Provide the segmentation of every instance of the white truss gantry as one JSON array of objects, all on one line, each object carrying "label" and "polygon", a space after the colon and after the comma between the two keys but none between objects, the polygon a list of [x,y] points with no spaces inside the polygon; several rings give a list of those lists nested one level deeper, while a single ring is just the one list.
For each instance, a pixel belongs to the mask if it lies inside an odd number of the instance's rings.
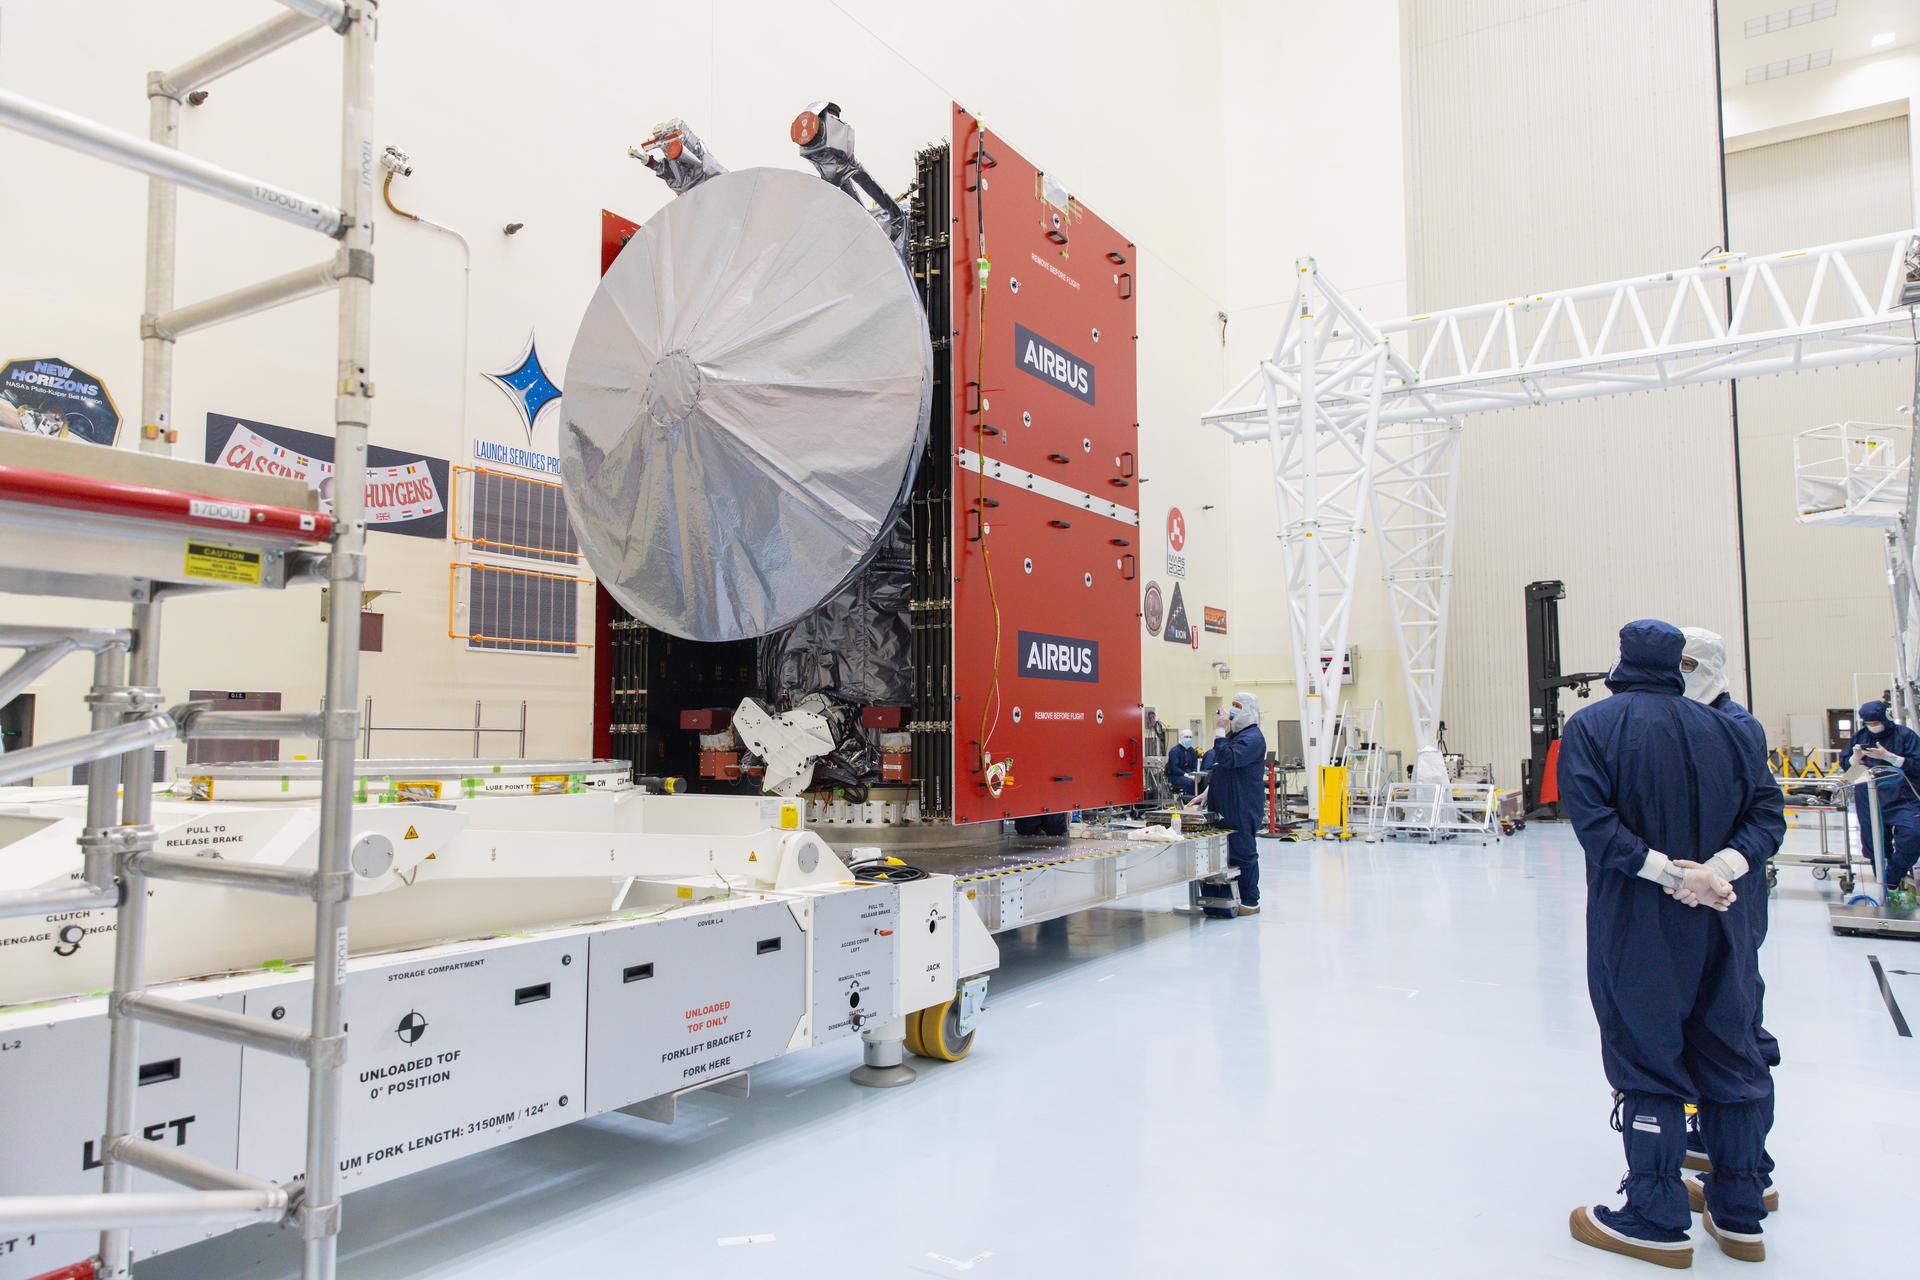
[{"label": "white truss gantry", "polygon": [[1328,672],[1346,651],[1363,512],[1371,512],[1393,608],[1414,733],[1418,778],[1444,779],[1438,746],[1463,415],[1876,361],[1912,355],[1920,334],[1913,301],[1920,292],[1920,232],[1902,232],[1755,258],[1724,253],[1674,271],[1424,314],[1373,326],[1309,258],[1299,260],[1295,299],[1275,349],[1202,418],[1240,442],[1267,441],[1271,450],[1302,717],[1302,739],[1314,791],[1333,728]]}]

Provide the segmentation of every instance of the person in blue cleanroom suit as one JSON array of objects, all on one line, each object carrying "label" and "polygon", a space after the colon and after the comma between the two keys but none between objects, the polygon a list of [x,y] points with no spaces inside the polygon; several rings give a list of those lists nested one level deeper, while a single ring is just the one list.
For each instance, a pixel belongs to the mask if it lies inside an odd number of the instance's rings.
[{"label": "person in blue cleanroom suit", "polygon": [[1220,815],[1229,832],[1229,864],[1237,870],[1241,904],[1236,914],[1247,915],[1259,913],[1260,889],[1256,834],[1266,801],[1266,745],[1259,723],[1258,700],[1252,693],[1236,693],[1218,721],[1216,741],[1202,760],[1202,768],[1210,771],[1208,809]]},{"label": "person in blue cleanroom suit", "polygon": [[[1702,628],[1682,628],[1685,640],[1681,662],[1686,696],[1730,717],[1747,736],[1764,764],[1768,755],[1764,728],[1747,710],[1730,696],[1725,641],[1719,634]],[[1756,970],[1755,1034],[1769,1073],[1781,1063],[1778,1041],[1762,1024],[1766,984]],[[1689,1119],[1685,1165],[1688,1170],[1711,1171],[1711,1164],[1696,1116]],[[1758,1165],[1765,1187],[1764,1204],[1769,1213],[1778,1211],[1778,1194],[1773,1185],[1774,1160],[1763,1147]],[[1756,949],[1764,943],[1768,925],[1769,894],[1756,894],[1751,910]],[[1690,1203],[1697,1209],[1704,1204],[1704,1181],[1694,1172],[1685,1178]],[[1771,1132],[1773,1117],[1774,1097],[1771,1090],[1764,1104],[1763,1131]]]},{"label": "person in blue cleanroom suit", "polygon": [[1763,1178],[1759,1169],[1771,1081],[1757,1035],[1757,941],[1751,913],[1765,891],[1765,863],[1784,839],[1784,797],[1737,721],[1683,695],[1682,634],[1667,622],[1642,620],[1621,628],[1619,659],[1605,681],[1613,696],[1574,714],[1563,733],[1559,764],[1560,797],[1586,858],[1588,984],[1628,1165],[1625,1207],[1580,1206],[1570,1216],[1571,1233],[1584,1244],[1671,1267],[1691,1266],[1688,1204],[1680,1174],[1685,1152],[1684,1100],[1696,1099],[1713,1171],[1705,1178],[1705,1226],[1731,1257],[1762,1259]]},{"label": "person in blue cleanroom suit", "polygon": [[[1884,886],[1891,890],[1901,885],[1920,858],[1920,732],[1889,721],[1886,703],[1874,699],[1859,707],[1859,719],[1849,747],[1840,760],[1843,770],[1858,762],[1875,769],[1886,855]],[[1864,790],[1855,787],[1855,803],[1862,833],[1870,833],[1870,811]]]},{"label": "person in blue cleanroom suit", "polygon": [[1167,781],[1175,793],[1176,801],[1192,800],[1196,791],[1195,783],[1191,775],[1201,760],[1194,746],[1194,735],[1191,729],[1183,729],[1180,733],[1178,743],[1167,753],[1165,769]]}]

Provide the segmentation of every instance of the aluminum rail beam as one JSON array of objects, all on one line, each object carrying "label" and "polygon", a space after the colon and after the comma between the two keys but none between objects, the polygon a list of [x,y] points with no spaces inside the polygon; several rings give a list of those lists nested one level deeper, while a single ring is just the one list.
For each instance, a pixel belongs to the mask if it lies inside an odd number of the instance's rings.
[{"label": "aluminum rail beam", "polygon": [[143,1138],[126,1137],[114,1142],[113,1154],[116,1159],[190,1189],[205,1191],[241,1191],[264,1195],[279,1194],[284,1202],[289,1198],[285,1189],[273,1182],[209,1161],[173,1147],[164,1147]]},{"label": "aluminum rail beam", "polygon": [[118,888],[99,890],[82,885],[0,892],[0,919],[49,914],[60,912],[105,909],[117,906],[119,901]]},{"label": "aluminum rail beam", "polygon": [[62,637],[47,644],[27,649],[13,664],[0,673],[0,706],[4,706],[33,682],[67,657],[79,651],[79,647],[70,639]]},{"label": "aluminum rail beam", "polygon": [[281,894],[287,896],[310,899],[314,896],[317,880],[314,872],[298,868],[233,862],[217,859],[150,853],[129,858],[129,867],[141,875],[157,879],[208,884],[229,888]]},{"label": "aluminum rail beam", "polygon": [[110,647],[127,648],[131,643],[131,632],[123,628],[79,628],[10,624],[0,623],[0,647],[36,648],[60,640],[70,640],[81,650],[95,653]]},{"label": "aluminum rail beam", "polygon": [[213,196],[337,238],[345,234],[345,215],[337,208],[120,131],[7,90],[0,90],[0,123],[41,139]]},{"label": "aluminum rail beam", "polygon": [[173,739],[177,732],[174,720],[166,714],[154,714],[110,729],[93,731],[72,739],[20,750],[0,757],[0,785],[11,785],[39,774],[119,755]]},{"label": "aluminum rail beam", "polygon": [[319,21],[337,33],[344,33],[353,18],[342,0],[277,0],[288,9]]},{"label": "aluminum rail beam", "polygon": [[180,726],[179,736],[185,739],[243,739],[264,738],[317,740],[324,731],[325,717],[323,713],[292,711],[214,711],[205,709],[205,704],[183,704],[172,709],[169,714]]},{"label": "aluminum rail beam", "polygon": [[32,1195],[0,1197],[0,1229],[43,1232],[197,1225],[224,1226],[276,1221],[285,1215],[289,1198],[287,1192],[277,1188],[273,1191],[190,1191],[155,1193],[122,1192],[64,1195]]},{"label": "aluminum rail beam", "polygon": [[177,100],[321,28],[325,23],[318,18],[298,12],[288,12],[268,20],[165,72],[151,72],[148,81],[149,96],[160,95]]},{"label": "aluminum rail beam", "polygon": [[[342,279],[338,289],[338,374],[335,403],[336,489],[328,589],[335,604],[328,616],[325,697],[328,725],[320,747],[323,776],[315,873],[323,881],[350,876],[359,698],[360,622],[356,608],[366,581],[365,472],[371,413],[371,272]],[[347,900],[316,900],[304,1189],[296,1220],[303,1236],[303,1280],[334,1280],[341,1210],[339,1151],[344,1103],[346,1023],[344,1004],[349,913]],[[374,192],[369,163],[378,145],[372,135],[378,0],[360,0],[343,35],[341,201],[347,212],[341,239],[347,253],[374,253]]]},{"label": "aluminum rail beam", "polygon": [[231,1013],[145,992],[137,992],[116,999],[115,1003],[122,1015],[137,1021],[160,1025],[305,1061],[311,1057],[312,1038],[303,1030],[278,1026],[263,1019]]},{"label": "aluminum rail beam", "polygon": [[[116,994],[138,992],[145,987],[145,958],[150,904],[145,879],[129,868],[130,857],[154,849],[152,770],[154,747],[143,744],[119,758],[120,776],[127,784],[118,789],[122,839],[114,854],[114,869],[124,895],[116,914],[111,991]],[[125,1011],[117,998],[107,1001],[108,1061],[101,1152],[101,1191],[110,1195],[131,1193],[133,1169],[112,1154],[119,1139],[136,1135],[136,1104],[140,1067],[139,1023]],[[125,677],[133,689],[157,689],[160,684],[159,661],[164,605],[150,601],[133,605],[130,621],[136,644],[126,655]],[[131,1248],[127,1225],[109,1222],[102,1228],[98,1253],[104,1280],[125,1280]],[[89,809],[92,813],[94,774],[89,774]],[[171,184],[150,183],[171,191]]]},{"label": "aluminum rail beam", "polygon": [[143,336],[169,340],[234,319],[257,313],[325,292],[334,287],[345,272],[345,262],[336,258],[174,309],[154,317],[143,326]]}]

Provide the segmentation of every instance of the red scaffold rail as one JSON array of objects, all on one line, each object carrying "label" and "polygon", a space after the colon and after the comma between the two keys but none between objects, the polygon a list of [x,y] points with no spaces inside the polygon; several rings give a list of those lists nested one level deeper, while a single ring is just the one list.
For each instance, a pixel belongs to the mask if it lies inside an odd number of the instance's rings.
[{"label": "red scaffold rail", "polygon": [[230,534],[302,542],[321,542],[330,536],[333,521],[327,513],[215,497],[208,495],[0,464],[0,500],[223,531]]}]

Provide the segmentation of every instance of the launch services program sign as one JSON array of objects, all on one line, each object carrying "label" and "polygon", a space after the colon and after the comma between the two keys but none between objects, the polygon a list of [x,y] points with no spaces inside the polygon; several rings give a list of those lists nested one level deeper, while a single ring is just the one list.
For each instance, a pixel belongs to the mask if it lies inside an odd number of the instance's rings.
[{"label": "launch services program sign", "polygon": [[[210,412],[207,416],[205,461],[222,467],[301,480],[320,493],[323,510],[333,511],[334,440],[328,436]],[[450,468],[448,460],[369,445],[366,475],[366,521],[370,529],[436,539],[446,537]]]}]

